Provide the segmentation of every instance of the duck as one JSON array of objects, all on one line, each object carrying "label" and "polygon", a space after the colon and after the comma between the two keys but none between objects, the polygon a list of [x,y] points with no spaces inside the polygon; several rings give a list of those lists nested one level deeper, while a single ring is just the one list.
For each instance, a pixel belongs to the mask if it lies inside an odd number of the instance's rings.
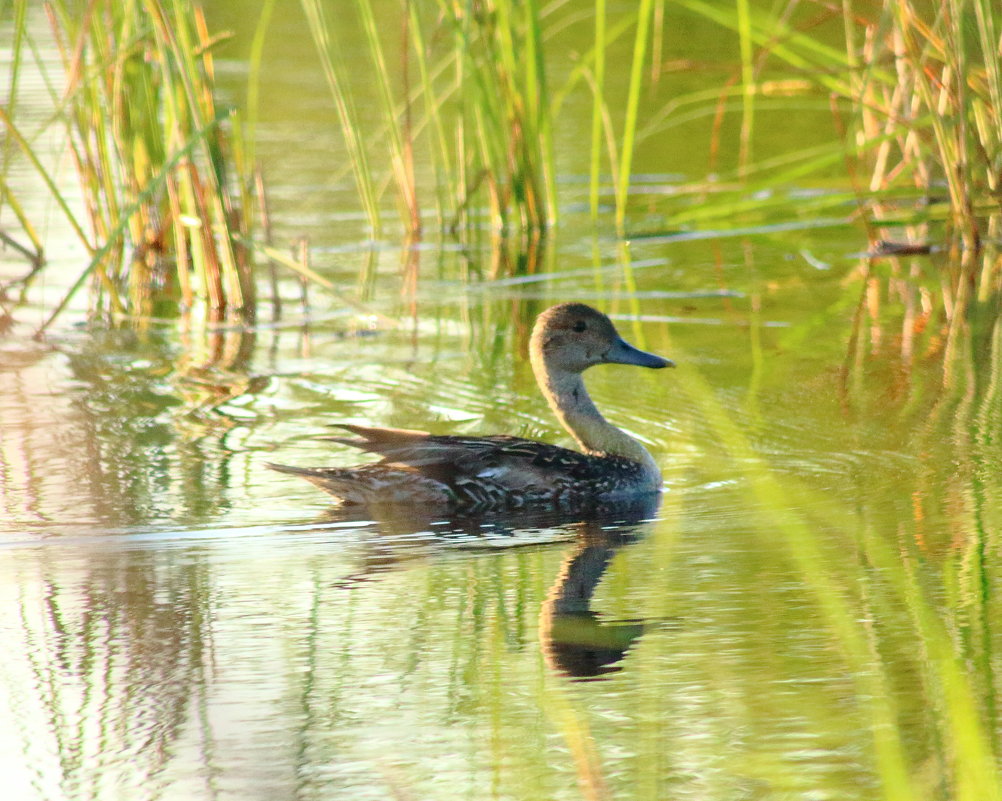
[{"label": "duck", "polygon": [[422,431],[343,424],[334,426],[352,435],[318,437],[383,457],[377,462],[355,467],[300,467],[269,462],[270,469],[304,478],[345,504],[379,505],[422,504],[465,513],[546,505],[558,509],[604,506],[660,493],[662,482],[658,464],[641,442],[606,420],[590,398],[582,374],[595,365],[616,364],[658,369],[675,366],[670,359],[638,349],[622,338],[607,315],[587,305],[573,302],[551,306],[537,317],[529,342],[530,362],[539,387],[554,414],[575,441],[579,450],[510,435],[472,436],[438,435]]}]

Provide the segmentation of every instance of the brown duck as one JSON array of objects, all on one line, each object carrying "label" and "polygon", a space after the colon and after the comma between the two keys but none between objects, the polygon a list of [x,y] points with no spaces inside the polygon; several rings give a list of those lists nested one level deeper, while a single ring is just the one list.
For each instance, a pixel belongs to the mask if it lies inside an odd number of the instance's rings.
[{"label": "brown duck", "polygon": [[616,503],[661,491],[661,474],[654,460],[641,443],[607,421],[592,402],[582,378],[583,371],[596,364],[613,363],[655,368],[674,366],[670,360],[638,349],[621,339],[609,317],[584,304],[568,303],[551,307],[538,317],[529,342],[531,363],[540,389],[563,426],[576,440],[582,452],[532,440],[503,435],[481,437],[443,436],[409,430],[340,425],[356,437],[324,437],[383,457],[380,462],[352,468],[303,468],[269,463],[272,469],[301,476],[348,504],[432,504],[455,510],[478,511],[546,504],[562,507]]}]

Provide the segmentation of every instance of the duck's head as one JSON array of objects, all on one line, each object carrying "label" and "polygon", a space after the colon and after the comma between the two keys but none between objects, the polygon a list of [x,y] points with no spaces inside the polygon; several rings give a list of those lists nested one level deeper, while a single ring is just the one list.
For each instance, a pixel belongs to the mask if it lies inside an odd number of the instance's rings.
[{"label": "duck's head", "polygon": [[670,360],[638,349],[628,343],[619,335],[610,319],[604,314],[589,306],[579,303],[565,303],[548,308],[537,319],[530,339],[530,355],[534,366],[544,367],[548,371],[579,373],[596,364],[609,363],[627,364],[652,368],[661,368],[675,366]]}]

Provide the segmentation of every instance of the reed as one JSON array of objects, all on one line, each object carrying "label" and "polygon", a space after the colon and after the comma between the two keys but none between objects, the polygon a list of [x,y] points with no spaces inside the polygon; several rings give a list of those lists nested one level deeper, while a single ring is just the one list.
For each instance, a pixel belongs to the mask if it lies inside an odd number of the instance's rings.
[{"label": "reed", "polygon": [[472,208],[478,195],[484,197],[494,229],[543,229],[557,218],[551,110],[545,65],[541,12],[537,0],[519,4],[503,0],[479,10],[440,1],[438,7],[443,27],[450,33],[451,45],[446,57],[451,65],[450,84],[457,103],[456,140],[452,154],[453,170],[466,176],[456,210]]},{"label": "reed", "polygon": [[[62,74],[49,82],[62,88],[54,99],[54,124],[60,124],[82,189],[82,204],[72,203],[17,122],[14,103],[3,112],[2,120],[8,132],[5,165],[12,142],[36,170],[63,214],[92,257],[49,321],[92,276],[98,288],[97,306],[122,313],[138,298],[151,293],[175,298],[188,307],[201,301],[219,314],[225,309],[248,310],[254,306],[254,289],[246,253],[237,242],[250,236],[253,184],[241,141],[240,119],[230,110],[217,108],[213,94],[214,78],[213,49],[224,37],[210,35],[201,7],[186,0],[95,0],[82,8],[68,0],[58,0],[46,6],[52,40],[60,55]],[[23,229],[31,235],[30,223],[19,215]]]},{"label": "reed", "polygon": [[[547,229],[560,217],[554,132],[560,127],[563,100],[585,80],[591,88],[594,107],[587,160],[593,216],[597,216],[603,161],[611,167],[620,229],[624,229],[633,153],[648,117],[641,101],[643,89],[659,75],[664,2],[647,0],[638,8],[609,13],[603,0],[584,13],[563,0],[542,5],[538,0],[452,3],[440,0],[432,9],[402,1],[400,26],[376,26],[372,0],[356,0],[354,18],[325,18],[318,0],[301,0],[339,116],[358,191],[373,230],[381,230],[384,186],[393,186],[403,227],[411,232],[420,228],[416,185],[430,176],[436,199],[439,227],[470,237],[485,223],[495,233],[522,233]],[[378,87],[378,124],[364,126],[355,110],[365,89],[343,64],[344,52],[360,40],[368,58],[364,71]],[[554,85],[551,73],[561,31],[593,15],[594,40]],[[607,49],[630,30],[634,34],[628,97],[610,97],[605,82]],[[381,153],[390,154],[389,181],[373,166]],[[399,60],[388,58],[394,40],[399,41]],[[431,167],[421,175],[415,164]],[[618,134],[614,117],[622,112]]]},{"label": "reed", "polygon": [[[955,232],[967,247],[976,247],[982,237],[984,204],[998,211],[1002,161],[1002,75],[999,65],[999,36],[1002,10],[989,0],[947,0],[927,5],[908,0],[884,3],[878,16],[845,18],[851,40],[861,40],[858,57],[863,70],[859,94],[852,99],[858,118],[853,145],[868,158],[871,168],[870,191],[911,183],[927,198],[947,191]],[[877,65],[893,63],[892,79],[877,77]],[[850,25],[863,29],[854,35]]]},{"label": "reed", "polygon": [[739,14],[703,0],[679,0],[680,5],[736,33],[741,44],[742,124],[741,138],[742,164],[756,165],[745,157],[752,152],[754,99],[763,96],[766,82],[752,64],[770,61],[773,81],[780,69],[833,98],[836,127],[842,132],[848,160],[847,168],[863,209],[875,224],[881,220],[875,202],[904,190],[927,203],[945,196],[954,235],[967,247],[977,247],[984,232],[986,212],[998,211],[1002,161],[1002,69],[998,64],[1002,9],[990,0],[939,0],[932,2],[885,0],[879,4],[846,2],[828,16],[843,25],[845,48],[836,48],[797,25],[792,11],[811,4],[794,3],[780,16],[738,3]]},{"label": "reed", "polygon": [[302,0],[302,4],[316,48],[320,56],[321,65],[337,111],[351,166],[360,198],[371,228],[373,237],[378,237],[382,228],[382,221],[373,174],[370,167],[368,154],[363,142],[362,130],[358,118],[353,96],[349,90],[349,74],[339,46],[332,38],[332,27],[328,21],[324,5],[318,0]]},{"label": "reed", "polygon": [[[0,146],[0,213],[6,205],[16,217],[20,227],[30,244],[24,244],[5,232],[0,231],[3,242],[25,256],[37,271],[43,260],[43,244],[34,226],[22,207],[15,193],[8,187],[7,177],[18,143],[16,136],[6,136]],[[0,120],[6,121],[15,116],[18,97],[17,87],[26,43],[25,26],[27,7],[27,0],[16,0],[13,5],[13,38],[11,44],[9,78],[6,90],[6,108],[0,108]]]},{"label": "reed", "polygon": [[628,196],[638,120],[640,92],[646,51],[654,9],[653,0],[641,0],[637,13],[637,21],[624,122],[619,173],[616,182],[616,227],[619,234],[624,237]]}]

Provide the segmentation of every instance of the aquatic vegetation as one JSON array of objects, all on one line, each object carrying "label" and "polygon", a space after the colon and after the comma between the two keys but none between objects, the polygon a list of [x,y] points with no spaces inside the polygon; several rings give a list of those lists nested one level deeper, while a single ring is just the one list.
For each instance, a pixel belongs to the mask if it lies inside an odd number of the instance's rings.
[{"label": "aquatic vegetation", "polygon": [[[209,33],[202,8],[185,0],[76,3],[64,0],[46,5],[52,36],[48,46],[57,48],[62,72],[54,76],[45,73],[53,108],[50,125],[60,128],[80,182],[82,198],[77,201],[55,177],[43,146],[36,144],[37,132],[26,133],[20,126],[13,101],[1,114],[8,136],[4,168],[10,168],[12,142],[35,168],[90,258],[63,301],[52,311],[51,321],[91,275],[98,287],[93,306],[121,313],[126,307],[141,311],[147,299],[168,296],[189,307],[199,300],[218,314],[225,309],[248,310],[254,306],[254,286],[244,241],[252,229],[251,175],[244,157],[239,115],[216,105],[213,50],[220,40]],[[30,221],[18,214],[23,229],[36,241]],[[10,97],[18,96],[17,71],[11,76]],[[27,45],[19,38],[15,50],[20,61]],[[27,3],[17,2],[22,26]],[[16,195],[7,188],[7,202],[16,204]]]},{"label": "aquatic vegetation", "polygon": [[[470,243],[490,229],[495,257],[516,237],[532,239],[558,221],[569,201],[585,199],[594,225],[604,196],[614,206],[609,220],[620,236],[756,224],[783,218],[845,214],[855,206],[873,242],[890,237],[882,224],[945,219],[967,248],[978,246],[1002,188],[1002,71],[999,67],[1000,10],[989,0],[852,4],[829,8],[799,0],[778,13],[741,0],[733,8],[698,0],[678,0],[667,17],[665,0],[645,0],[630,8],[508,0],[386,4],[356,0],[333,14],[322,0],[299,3],[337,114],[347,155],[334,175],[352,175],[371,238],[385,231],[387,206],[396,205],[403,237],[414,237],[431,227]],[[150,308],[158,299],[230,310],[253,307],[254,131],[260,107],[257,79],[276,4],[264,0],[251,45],[246,124],[235,110],[218,108],[213,55],[227,36],[210,33],[203,11],[192,0],[97,2],[80,9],[67,0],[47,6],[63,74],[47,76],[55,111],[50,122],[62,127],[85,196],[79,204],[59,181],[36,132],[19,118],[18,85],[27,56],[37,45],[26,32],[27,0],[13,4],[13,31],[0,186],[21,233],[3,239],[39,266],[45,245],[7,177],[15,158],[30,162],[90,258],[66,299],[93,277],[95,306],[114,310]],[[665,62],[665,33],[679,13],[699,16],[733,34],[731,75],[693,90],[658,93],[671,71],[690,69]],[[634,167],[637,150],[694,122],[703,119],[711,153],[704,180],[699,168],[656,194],[637,184]],[[764,156],[765,115],[830,108],[830,140]],[[575,161],[554,144],[584,95],[592,113]],[[560,184],[564,175],[587,175],[587,192]],[[807,196],[792,190],[819,179],[825,189]],[[634,214],[640,207],[656,209],[657,215]],[[737,154],[720,168],[721,153]]]},{"label": "aquatic vegetation", "polygon": [[[178,305],[251,306],[252,137],[238,116],[217,107],[213,58],[221,43],[195,6],[169,1],[62,3],[51,6],[68,92],[54,79],[48,132],[64,132],[84,186],[82,211],[11,92],[1,149],[6,233],[37,266],[46,241],[10,179],[15,161],[33,167],[87,253],[76,287],[92,282],[95,307],[139,313],[106,341],[86,330],[3,363],[2,510],[28,548],[7,542],[12,594],[9,733],[31,782],[46,773],[94,798],[126,787],[168,793],[222,794],[323,795],[337,791],[420,797],[580,798],[742,798],[991,799],[1000,797],[996,592],[1002,521],[1002,333],[998,193],[998,11],[988,2],[790,3],[777,15],[750,1],[646,0],[633,4],[477,0],[430,3],[302,0],[290,8],[317,53],[349,156],[323,176],[349,177],[347,204],[362,224],[329,240],[350,254],[335,270],[297,236],[295,258],[263,232],[258,252],[291,278],[271,295],[293,297],[300,279],[331,293],[329,310],[303,296],[302,322],[214,327],[206,338],[168,320]],[[328,460],[330,445],[305,438],[320,415],[355,425],[424,426],[463,437],[514,425],[518,436],[549,439],[556,434],[524,359],[535,313],[569,297],[596,298],[641,346],[679,357],[670,394],[653,375],[634,380],[621,407],[625,378],[594,376],[594,398],[652,451],[669,484],[661,512],[642,510],[643,530],[616,543],[600,521],[447,519],[417,507],[388,520],[324,517],[309,489],[263,468],[279,447]],[[664,62],[680,8],[723,27],[721,66],[667,99],[650,89],[695,65]],[[768,147],[770,115],[821,114],[832,135],[782,153]],[[254,30],[247,104],[251,124],[263,106],[255,86],[278,3],[265,0]],[[675,180],[658,165],[697,123],[711,158]],[[17,85],[34,45],[15,23],[9,85]],[[608,681],[573,682],[567,655],[577,648]],[[461,241],[432,255],[411,240],[435,229]],[[399,257],[367,241],[400,233]],[[562,33],[577,26],[575,57],[563,59]],[[531,548],[497,549],[532,528]],[[961,246],[935,247],[945,221]],[[305,195],[318,185],[297,176],[286,185]],[[559,147],[569,120],[581,148]],[[569,540],[563,551],[541,545],[546,534]],[[33,4],[14,0],[13,18],[24,20]],[[545,234],[557,219],[580,225]],[[374,325],[353,331],[348,313]]]},{"label": "aquatic vegetation", "polygon": [[[998,212],[1002,161],[1002,76],[999,57],[1002,10],[993,0],[939,0],[935,2],[884,0],[879,4],[846,2],[818,13],[817,3],[793,2],[782,15],[749,8],[738,14],[702,0],[679,0],[681,6],[739,34],[741,49],[742,174],[760,167],[749,156],[756,99],[768,95],[767,87],[782,79],[801,82],[801,94],[822,92],[831,98],[833,117],[845,145],[846,173],[868,222],[880,223],[882,201],[895,198],[919,199],[925,207],[914,216],[949,218],[955,235],[968,247],[976,247],[984,231],[986,216]],[[842,24],[843,46],[834,46],[828,33],[833,22]],[[829,146],[817,166],[827,166],[835,152]],[[946,213],[928,210],[945,199]]]},{"label": "aquatic vegetation", "polygon": [[[591,13],[561,1],[541,4],[538,0],[421,4],[406,2],[400,5],[401,25],[377,31],[372,0],[357,0],[353,5],[369,59],[366,72],[377,84],[381,120],[377,130],[362,130],[356,108],[369,91],[343,61],[344,42],[356,35],[355,24],[343,17],[334,25],[320,0],[301,0],[341,124],[358,192],[373,231],[383,229],[379,186],[394,185],[404,228],[412,232],[422,229],[418,195],[433,193],[437,226],[468,240],[482,227],[509,235],[545,230],[561,216],[555,134],[565,122],[562,112],[568,98],[581,89],[592,93],[592,115],[587,165],[592,216],[596,217],[605,164],[610,169],[617,230],[625,232],[634,153],[650,110],[643,107],[644,90],[659,80],[663,41],[664,0],[644,0],[636,9],[623,7],[610,14],[602,0]],[[625,101],[606,82],[608,48],[632,31],[634,36]],[[593,38],[585,52],[566,53],[561,34],[593,16]],[[380,184],[380,172],[371,168],[385,151],[390,153],[392,181]],[[556,64],[556,53],[576,59],[572,65]],[[414,183],[423,179],[420,194]]]},{"label": "aquatic vegetation", "polygon": [[880,13],[846,21],[846,34],[853,70],[850,99],[857,116],[850,140],[869,168],[871,177],[865,190],[877,192],[912,183],[928,200],[947,190],[953,226],[967,247],[976,247],[982,234],[984,214],[998,211],[1002,177],[1002,71],[999,54],[1002,15],[999,5],[989,0],[945,0],[931,4],[906,2],[885,2]]},{"label": "aquatic vegetation", "polygon": [[[400,5],[399,69],[393,70],[384,51],[371,0],[354,2],[370,60],[369,69],[377,84],[382,117],[382,136],[373,137],[359,125],[351,76],[357,65],[348,70],[336,38],[342,25],[333,25],[319,0],[301,0],[338,113],[359,193],[374,233],[381,231],[382,221],[369,149],[389,150],[393,178],[405,228],[414,234],[422,229],[414,175],[414,148],[424,144],[424,155],[434,167],[439,226],[459,230],[469,224],[469,210],[483,198],[492,226],[499,230],[545,228],[557,214],[551,129],[552,115],[544,62],[543,30],[538,1],[458,4],[443,1],[424,9],[410,2]],[[433,42],[425,31],[430,24],[436,28]],[[410,65],[413,60],[417,78],[412,85]],[[425,111],[419,119],[415,116],[418,106]],[[400,87],[393,88],[398,71]],[[429,23],[428,9],[436,12]]]}]

